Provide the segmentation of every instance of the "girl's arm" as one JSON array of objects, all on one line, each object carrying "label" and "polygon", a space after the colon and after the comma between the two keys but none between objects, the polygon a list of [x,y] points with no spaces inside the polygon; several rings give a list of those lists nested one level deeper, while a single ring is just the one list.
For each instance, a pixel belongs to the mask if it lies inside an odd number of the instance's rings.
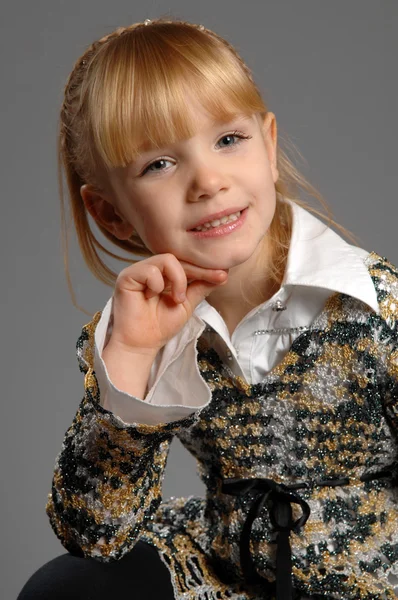
[{"label": "girl's arm", "polygon": [[[85,394],[71,426],[66,433],[62,448],[56,462],[52,488],[47,507],[51,525],[64,546],[71,552],[104,560],[119,559],[133,547],[147,521],[155,512],[161,501],[161,484],[171,440],[177,430],[193,422],[194,413],[180,420],[157,424],[128,424],[115,414],[105,408],[101,400],[100,388],[94,367],[95,355],[95,331],[102,313],[97,313],[89,324],[84,327],[77,343],[77,353],[80,369],[85,375]],[[159,352],[187,323],[199,302],[216,286],[226,282],[227,272],[207,269],[179,261],[171,254],[153,256],[128,267],[118,275],[113,296],[113,316],[112,331],[104,358],[113,377],[123,393],[144,396],[151,364]]]},{"label": "girl's arm", "polygon": [[126,424],[120,418],[103,408],[100,403],[100,392],[93,366],[95,328],[102,313],[97,313],[89,324],[84,326],[77,343],[77,355],[80,369],[85,375],[84,385],[85,393],[72,424],[66,433],[61,451],[56,460],[55,470],[46,510],[55,533],[67,550],[75,554],[104,561],[119,559],[133,547],[146,523],[155,512],[161,501],[161,485],[170,444],[176,431],[190,424],[191,417],[177,421],[155,425]]}]

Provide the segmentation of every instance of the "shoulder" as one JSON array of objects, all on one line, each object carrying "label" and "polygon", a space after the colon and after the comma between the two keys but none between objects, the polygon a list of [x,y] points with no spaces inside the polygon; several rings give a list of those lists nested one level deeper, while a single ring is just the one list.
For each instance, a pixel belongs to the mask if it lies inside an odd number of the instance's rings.
[{"label": "shoulder", "polygon": [[[364,258],[364,262],[373,278],[377,279],[379,275],[386,274],[390,274],[394,280],[398,280],[398,267],[391,262],[390,262],[388,258],[380,255],[374,251],[370,251]],[[384,280],[388,279],[387,275],[384,279]]]},{"label": "shoulder", "polygon": [[376,291],[380,312],[380,316],[391,328],[396,329],[398,322],[398,267],[391,262],[386,258],[373,251],[364,258],[364,263],[367,268]]}]

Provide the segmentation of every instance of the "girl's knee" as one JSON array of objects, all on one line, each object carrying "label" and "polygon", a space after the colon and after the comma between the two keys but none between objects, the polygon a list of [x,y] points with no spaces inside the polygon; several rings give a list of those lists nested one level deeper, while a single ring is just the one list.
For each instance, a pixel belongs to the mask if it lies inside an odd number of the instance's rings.
[{"label": "girl's knee", "polygon": [[100,562],[94,559],[80,558],[67,554],[58,557],[45,564],[32,575],[18,596],[17,600],[72,600],[99,600],[112,597],[128,597],[134,600],[173,600],[174,596],[169,573],[167,568],[161,560],[156,549],[139,540],[130,553],[120,560],[107,563]]},{"label": "girl's knee", "polygon": [[[65,554],[51,560],[38,569],[29,579],[26,583],[18,596],[17,600],[61,600],[73,598],[77,599],[83,596],[79,596],[78,590],[83,586],[86,578],[87,570],[85,563],[85,559],[75,557],[69,554]],[[87,599],[92,596],[85,596]]]}]

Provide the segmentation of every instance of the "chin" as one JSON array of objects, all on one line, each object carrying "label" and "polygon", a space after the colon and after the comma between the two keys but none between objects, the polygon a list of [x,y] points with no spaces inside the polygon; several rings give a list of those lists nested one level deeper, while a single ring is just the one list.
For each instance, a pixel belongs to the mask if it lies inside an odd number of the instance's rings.
[{"label": "chin", "polygon": [[244,252],[226,256],[225,255],[218,257],[214,256],[206,260],[204,259],[202,264],[200,264],[203,268],[220,269],[224,270],[228,270],[243,264],[250,259],[253,253],[242,253]]}]

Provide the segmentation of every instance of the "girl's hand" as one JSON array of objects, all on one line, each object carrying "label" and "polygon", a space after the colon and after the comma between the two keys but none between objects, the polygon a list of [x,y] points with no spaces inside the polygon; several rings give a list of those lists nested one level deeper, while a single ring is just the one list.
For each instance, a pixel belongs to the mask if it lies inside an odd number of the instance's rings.
[{"label": "girl's hand", "polygon": [[203,268],[177,259],[173,254],[159,254],[132,265],[121,271],[117,279],[113,296],[113,327],[109,343],[124,351],[155,357],[159,350],[181,329],[191,316],[198,304],[217,286],[226,283],[228,276],[227,271]]}]

